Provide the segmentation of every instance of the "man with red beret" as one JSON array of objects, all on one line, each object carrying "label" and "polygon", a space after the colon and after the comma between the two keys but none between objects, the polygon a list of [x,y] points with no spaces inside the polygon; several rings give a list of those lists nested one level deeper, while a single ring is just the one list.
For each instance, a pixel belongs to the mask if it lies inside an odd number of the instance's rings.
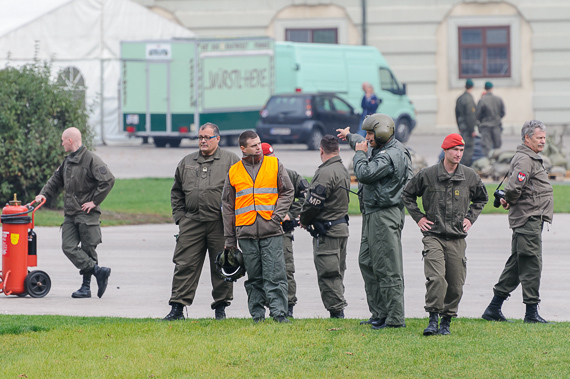
[{"label": "man with red beret", "polygon": [[[488,200],[487,192],[479,176],[470,168],[461,164],[465,143],[461,135],[454,133],[446,137],[441,146],[444,151],[444,158],[434,166],[424,169],[414,176],[404,189],[402,199],[410,215],[417,223],[424,236],[422,241],[424,245],[423,257],[426,280],[425,310],[429,313],[429,325],[422,333],[427,336],[436,334],[445,335],[450,334],[449,328],[452,317],[457,317],[458,306],[462,296],[466,273],[465,239],[469,230],[481,212]],[[417,205],[417,197],[422,197],[423,213]],[[441,325],[437,324],[441,315]]]}]

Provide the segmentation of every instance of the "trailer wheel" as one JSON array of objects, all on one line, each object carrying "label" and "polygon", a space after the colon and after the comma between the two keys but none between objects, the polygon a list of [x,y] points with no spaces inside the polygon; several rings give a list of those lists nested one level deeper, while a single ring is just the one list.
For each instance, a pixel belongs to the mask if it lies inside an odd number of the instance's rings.
[{"label": "trailer wheel", "polygon": [[51,280],[48,274],[43,271],[37,270],[29,273],[26,277],[24,283],[24,287],[26,291],[31,297],[36,298],[41,298],[47,295],[51,288]]},{"label": "trailer wheel", "polygon": [[167,142],[166,138],[160,137],[153,137],[154,143],[157,148],[162,148],[166,147]]}]

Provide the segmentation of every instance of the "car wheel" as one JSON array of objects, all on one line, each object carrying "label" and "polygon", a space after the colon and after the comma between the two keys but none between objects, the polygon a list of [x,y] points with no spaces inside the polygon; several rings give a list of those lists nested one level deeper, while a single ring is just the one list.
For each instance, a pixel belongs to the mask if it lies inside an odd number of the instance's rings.
[{"label": "car wheel", "polygon": [[408,119],[403,118],[398,121],[398,123],[396,126],[395,134],[397,139],[401,142],[404,143],[408,141],[410,137],[410,123]]},{"label": "car wheel", "polygon": [[307,142],[308,149],[311,150],[318,150],[320,146],[321,139],[323,138],[323,135],[320,129],[316,128],[314,128]]}]

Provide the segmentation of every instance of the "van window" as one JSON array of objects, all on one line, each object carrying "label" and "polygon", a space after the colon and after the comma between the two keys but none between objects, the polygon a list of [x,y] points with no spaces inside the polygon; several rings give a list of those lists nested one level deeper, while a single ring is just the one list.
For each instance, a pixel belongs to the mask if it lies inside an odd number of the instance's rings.
[{"label": "van window", "polygon": [[306,98],[298,96],[273,96],[268,102],[265,109],[268,115],[272,116],[280,114],[292,116],[303,116],[305,112],[305,106],[304,106]]},{"label": "van window", "polygon": [[380,68],[380,72],[381,88],[384,90],[397,94],[401,91],[398,83],[391,71],[385,68]]}]

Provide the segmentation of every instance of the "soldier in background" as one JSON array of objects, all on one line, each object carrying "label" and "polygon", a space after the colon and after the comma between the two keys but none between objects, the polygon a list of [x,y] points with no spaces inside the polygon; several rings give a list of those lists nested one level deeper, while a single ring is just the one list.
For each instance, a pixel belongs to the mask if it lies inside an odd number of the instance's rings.
[{"label": "soldier in background", "polygon": [[475,129],[477,121],[475,116],[476,110],[476,105],[472,94],[473,86],[473,82],[471,79],[467,79],[465,85],[465,92],[456,100],[455,114],[458,127],[461,135],[465,143],[464,151],[461,163],[466,166],[471,166],[474,147],[474,142],[476,134]]},{"label": "soldier in background", "polygon": [[[298,225],[298,219],[304,200],[305,193],[309,186],[309,182],[296,172],[296,171],[286,168],[287,173],[295,189],[294,200],[282,223],[284,233],[283,240],[283,249],[287,274],[288,288],[288,308],[287,317],[293,317],[293,307],[297,304],[296,289],[296,282],[294,276],[295,270],[293,248],[294,237],[293,232],[296,225]],[[274,150],[270,144],[266,143],[262,143],[261,145],[264,156],[275,156]]]},{"label": "soldier in background", "polygon": [[479,131],[482,137],[482,147],[484,156],[487,157],[490,150],[500,148],[502,145],[501,133],[502,135],[502,119],[505,115],[505,111],[504,104],[501,98],[493,94],[493,84],[489,81],[485,83],[485,88],[486,92],[479,101],[476,108],[476,118],[479,123]]}]

